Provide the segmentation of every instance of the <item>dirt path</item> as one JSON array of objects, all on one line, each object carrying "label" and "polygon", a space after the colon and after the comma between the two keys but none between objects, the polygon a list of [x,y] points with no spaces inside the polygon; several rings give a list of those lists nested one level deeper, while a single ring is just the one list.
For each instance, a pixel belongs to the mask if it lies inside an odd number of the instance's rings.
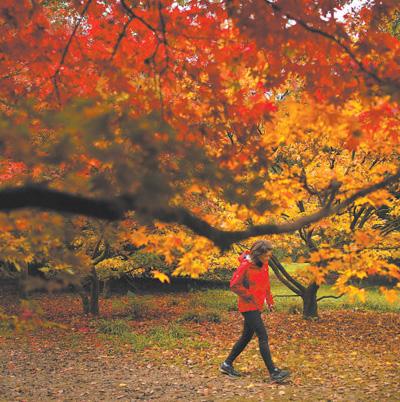
[{"label": "dirt path", "polygon": [[[395,313],[334,311],[322,313],[320,322],[305,322],[300,316],[274,312],[266,317],[273,355],[277,362],[293,370],[292,382],[284,385],[270,384],[258,352],[257,342],[253,341],[237,361],[235,367],[244,373],[243,378],[234,380],[218,373],[218,365],[226,355],[241,330],[240,316],[234,312],[226,313],[222,323],[185,323],[195,339],[207,340],[207,345],[164,348],[154,345],[140,352],[134,352],[129,344],[116,344],[102,338],[95,331],[96,321],[84,320],[78,315],[72,317],[66,329],[39,329],[23,335],[4,334],[0,339],[0,401],[137,401],[141,400],[176,401],[262,401],[267,400],[290,401],[400,401],[400,315]],[[166,325],[175,318],[172,314],[150,319],[141,322],[130,322],[135,331],[146,333],[146,329],[159,325]]]}]

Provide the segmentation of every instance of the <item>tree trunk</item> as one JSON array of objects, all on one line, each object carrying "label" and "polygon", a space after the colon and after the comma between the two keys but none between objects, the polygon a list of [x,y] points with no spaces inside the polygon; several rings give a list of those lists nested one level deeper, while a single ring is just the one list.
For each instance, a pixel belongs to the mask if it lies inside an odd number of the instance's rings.
[{"label": "tree trunk", "polygon": [[104,279],[103,284],[102,296],[107,299],[108,298],[109,298],[111,294],[110,289],[110,282],[109,280],[105,280]]},{"label": "tree trunk", "polygon": [[19,298],[22,299],[27,300],[29,297],[28,293],[26,289],[26,284],[28,280],[28,271],[25,269],[23,269],[20,274],[18,280],[18,288]]},{"label": "tree trunk", "polygon": [[90,299],[90,312],[94,315],[98,315],[99,313],[99,281],[95,267],[93,267],[92,270],[91,280]]},{"label": "tree trunk", "polygon": [[75,285],[75,288],[80,297],[82,302],[83,314],[87,315],[88,314],[90,313],[90,306],[89,299],[85,291],[84,287],[80,284],[79,285]]},{"label": "tree trunk", "polygon": [[86,315],[90,313],[90,305],[88,296],[83,292],[79,294],[81,295],[80,296],[82,301],[83,313]]},{"label": "tree trunk", "polygon": [[302,296],[303,302],[303,317],[306,319],[314,318],[318,318],[318,311],[317,294],[319,287],[319,286],[314,282],[306,288],[305,292]]}]

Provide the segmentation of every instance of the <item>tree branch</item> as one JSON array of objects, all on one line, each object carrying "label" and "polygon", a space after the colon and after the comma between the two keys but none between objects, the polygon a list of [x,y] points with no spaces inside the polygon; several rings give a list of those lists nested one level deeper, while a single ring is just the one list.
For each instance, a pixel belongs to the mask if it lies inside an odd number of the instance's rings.
[{"label": "tree branch", "polygon": [[168,223],[176,223],[184,225],[198,235],[208,238],[223,250],[228,249],[231,244],[251,237],[274,234],[291,233],[305,226],[337,213],[351,205],[357,199],[373,192],[399,180],[400,176],[400,171],[375,184],[362,189],[356,192],[351,196],[333,207],[329,206],[289,223],[275,224],[268,224],[253,226],[241,231],[226,231],[213,227],[205,221],[193,215],[186,208],[164,206],[157,208],[151,208],[138,202],[140,196],[133,194],[125,194],[111,199],[95,199],[54,190],[38,186],[27,186],[0,190],[0,211],[8,211],[31,207],[58,212],[65,212],[114,221],[123,219],[126,212],[135,211],[139,214]]},{"label": "tree branch", "polygon": [[338,299],[344,296],[344,293],[343,293],[338,296],[328,295],[330,296],[323,296],[317,299],[317,302],[323,299],[331,298]]},{"label": "tree branch", "polygon": [[113,60],[114,57],[117,52],[121,42],[122,42],[122,39],[126,36],[126,32],[128,27],[134,18],[134,17],[130,15],[129,18],[124,25],[122,30],[119,35],[116,43],[113,49],[113,51],[110,59]]},{"label": "tree branch", "polygon": [[270,264],[271,269],[273,270],[279,281],[280,281],[289,289],[294,293],[299,296],[301,296],[301,291],[298,289],[285,278],[279,270],[274,264]]},{"label": "tree branch", "polygon": [[362,229],[365,224],[372,216],[375,211],[375,208],[372,206],[370,206],[365,212],[365,213],[358,225],[358,228],[361,229]]},{"label": "tree branch", "polygon": [[333,35],[323,31],[310,25],[304,21],[290,14],[291,13],[284,12],[282,8],[276,4],[271,0],[265,0],[265,3],[270,6],[273,10],[289,19],[294,21],[307,31],[314,33],[332,41],[338,45],[341,49],[345,51],[352,60],[356,63],[360,70],[372,78],[376,82],[381,85],[385,82],[373,72],[367,69],[360,60],[357,59],[357,58],[347,45],[342,41]]},{"label": "tree branch", "polygon": [[274,255],[271,257],[271,261],[282,274],[286,279],[286,280],[290,282],[302,293],[306,290],[304,286],[289,274],[276,257]]},{"label": "tree branch", "polygon": [[141,17],[134,13],[131,8],[127,5],[125,0],[120,0],[122,6],[129,16],[138,20],[146,27],[150,30],[157,36],[157,32],[155,28],[153,27],[148,23]]},{"label": "tree branch", "polygon": [[89,7],[92,2],[92,0],[88,0],[85,5],[78,19],[77,23],[76,23],[67,43],[66,47],[65,47],[59,64],[55,72],[52,77],[58,102],[60,105],[61,103],[60,92],[59,93],[58,81],[60,72],[63,65],[73,38],[75,36],[76,32],[82,21],[84,16],[86,13]]}]

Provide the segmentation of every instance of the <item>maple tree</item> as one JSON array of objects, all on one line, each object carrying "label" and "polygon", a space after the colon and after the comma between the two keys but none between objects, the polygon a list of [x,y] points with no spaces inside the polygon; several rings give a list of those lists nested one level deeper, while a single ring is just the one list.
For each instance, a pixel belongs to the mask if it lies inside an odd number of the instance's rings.
[{"label": "maple tree", "polygon": [[[397,185],[400,175],[398,164],[399,41],[396,35],[396,2],[390,0],[364,5],[358,13],[346,12],[341,18],[336,14],[350,4],[342,1],[253,0],[245,1],[134,1],[121,0],[53,1],[5,1],[0,6],[0,101],[0,140],[3,147],[0,210],[11,211],[4,219],[35,221],[35,214],[17,211],[23,208],[37,208],[110,220],[125,220],[130,213],[142,227],[131,234],[131,241],[162,253],[169,262],[178,260],[176,274],[199,275],[209,267],[208,253],[228,249],[234,242],[262,235],[292,233],[366,202],[389,204],[392,196],[386,189]],[[307,210],[293,213],[307,191],[302,168],[293,163],[285,173],[276,168],[276,158],[288,152],[297,153],[305,160],[310,157],[306,144],[322,138],[326,147],[353,163],[349,171],[324,168],[308,159],[306,169],[314,175],[321,200],[309,202]],[[382,159],[373,175],[348,174],[354,169],[363,170],[364,166],[360,155]],[[63,226],[48,215],[41,215],[45,233],[48,225]],[[160,229],[162,236],[153,236],[153,224]],[[341,274],[343,280],[349,277],[351,270]],[[343,281],[343,291],[352,291]],[[283,213],[289,215],[290,220],[281,219]]]}]

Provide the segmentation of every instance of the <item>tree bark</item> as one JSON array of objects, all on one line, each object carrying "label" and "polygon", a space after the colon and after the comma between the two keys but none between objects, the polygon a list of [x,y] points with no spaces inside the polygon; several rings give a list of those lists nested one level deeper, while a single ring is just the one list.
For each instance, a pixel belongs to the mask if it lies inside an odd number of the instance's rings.
[{"label": "tree bark", "polygon": [[79,294],[81,295],[80,296],[82,301],[83,312],[86,316],[87,315],[90,313],[90,305],[88,296],[83,292]]},{"label": "tree bark", "polygon": [[106,298],[106,299],[110,297],[110,281],[108,280],[104,280],[103,282],[102,297]]},{"label": "tree bark", "polygon": [[91,314],[96,315],[100,314],[99,313],[99,281],[95,267],[92,268],[91,281],[90,303],[90,310]]},{"label": "tree bark", "polygon": [[28,292],[26,288],[26,284],[28,280],[28,273],[27,269],[22,269],[18,278],[18,288],[19,298],[22,299],[27,300],[29,297]]},{"label": "tree bark", "polygon": [[308,286],[302,296],[303,302],[303,317],[306,319],[318,318],[318,309],[317,294],[319,287],[314,281],[313,283]]},{"label": "tree bark", "polygon": [[83,314],[87,315],[88,314],[90,313],[90,306],[89,299],[87,295],[83,286],[81,285],[77,286],[74,288],[78,290],[77,291],[80,297],[82,302]]}]

